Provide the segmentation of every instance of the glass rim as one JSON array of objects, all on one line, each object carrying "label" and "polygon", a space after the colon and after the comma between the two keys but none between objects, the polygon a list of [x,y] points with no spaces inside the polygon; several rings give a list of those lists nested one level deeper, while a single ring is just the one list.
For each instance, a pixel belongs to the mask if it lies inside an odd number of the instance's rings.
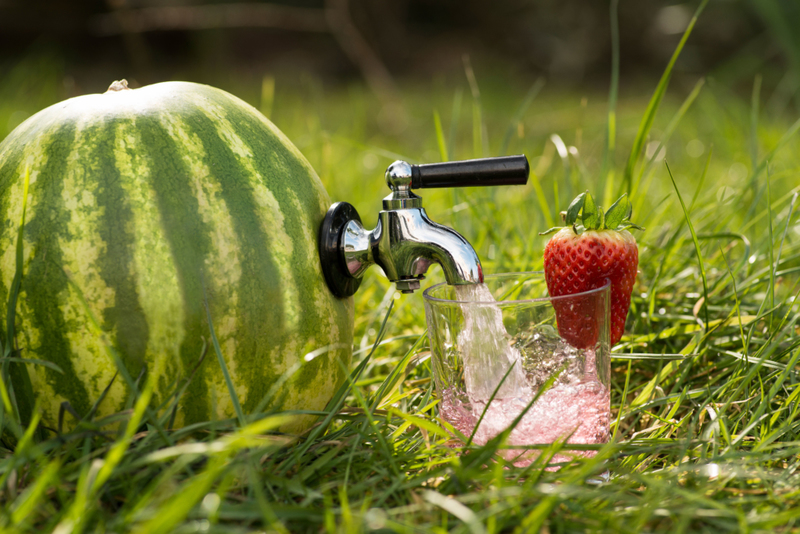
[{"label": "glass rim", "polygon": [[[530,299],[514,300],[469,301],[453,299],[445,299],[432,296],[430,293],[442,286],[449,285],[445,282],[439,283],[427,288],[423,292],[423,297],[425,301],[444,303],[477,305],[486,304],[513,304],[536,303],[558,301],[576,298],[600,293],[604,291],[610,292],[611,283],[610,279],[606,278],[605,284],[597,288],[577,293],[566,295],[542,297]],[[527,271],[523,272],[497,273],[484,276],[484,280],[515,276],[521,278],[528,276],[532,277],[540,275],[544,276],[544,271]]]}]

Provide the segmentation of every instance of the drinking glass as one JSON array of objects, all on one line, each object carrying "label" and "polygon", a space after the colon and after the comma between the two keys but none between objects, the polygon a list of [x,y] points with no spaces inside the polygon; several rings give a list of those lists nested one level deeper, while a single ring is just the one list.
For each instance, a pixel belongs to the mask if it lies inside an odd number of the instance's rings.
[{"label": "drinking glass", "polygon": [[[569,296],[550,297],[541,271],[487,275],[484,284],[455,286],[439,284],[424,290],[424,300],[436,390],[440,400],[440,416],[476,444],[483,444],[508,428],[517,417],[524,413],[510,434],[502,454],[517,465],[527,465],[540,454],[534,449],[513,449],[513,446],[554,443],[557,439],[576,444],[600,444],[608,442],[610,417],[609,285]],[[562,451],[551,459],[555,462],[567,461],[571,455],[592,456],[594,451]]]}]

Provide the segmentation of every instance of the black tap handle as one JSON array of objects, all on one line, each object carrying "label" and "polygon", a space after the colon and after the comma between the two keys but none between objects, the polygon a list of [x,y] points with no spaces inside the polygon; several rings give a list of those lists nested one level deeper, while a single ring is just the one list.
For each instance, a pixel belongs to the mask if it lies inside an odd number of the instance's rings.
[{"label": "black tap handle", "polygon": [[412,172],[411,189],[430,188],[440,188],[482,186],[523,185],[527,183],[529,172],[529,165],[525,155],[500,157],[417,165],[412,165]]}]

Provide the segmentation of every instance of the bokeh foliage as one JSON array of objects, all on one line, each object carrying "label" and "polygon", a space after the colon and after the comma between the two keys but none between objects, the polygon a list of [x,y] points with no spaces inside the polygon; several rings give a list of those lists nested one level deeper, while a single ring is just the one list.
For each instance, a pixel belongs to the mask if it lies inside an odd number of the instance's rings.
[{"label": "bokeh foliage", "polygon": [[[546,446],[541,461],[525,469],[510,467],[495,452],[502,441],[465,448],[452,439],[437,416],[420,294],[399,296],[374,267],[356,297],[356,360],[350,381],[310,434],[297,437],[268,434],[278,421],[272,413],[259,422],[216,421],[162,434],[146,409],[147,385],[133,409],[60,436],[6,433],[0,451],[1,526],[16,531],[275,532],[534,532],[538,531],[791,532],[800,528],[800,376],[800,313],[797,302],[800,265],[800,229],[797,200],[800,145],[798,113],[771,76],[756,69],[743,85],[721,75],[673,77],[645,135],[641,125],[659,81],[622,82],[615,107],[614,151],[609,153],[607,89],[581,89],[485,70],[477,63],[472,71],[400,82],[400,100],[386,102],[358,83],[340,85],[315,76],[231,76],[220,85],[262,109],[296,143],[320,175],[333,199],[354,203],[368,227],[374,224],[385,189],[382,170],[397,157],[420,162],[526,152],[534,172],[527,187],[423,192],[424,203],[432,219],[460,230],[476,248],[488,273],[540,269],[544,238],[540,237],[576,193],[587,189],[612,200],[623,182],[631,148],[639,136],[643,150],[631,169],[635,221],[647,229],[638,234],[641,263],[626,335],[615,349],[612,374],[615,443],[601,448],[596,459],[575,461],[556,472],[546,471],[546,458],[561,445]],[[19,75],[1,85],[0,117],[46,105],[66,95],[59,61],[34,56],[18,63]],[[442,280],[435,266],[426,284]]]}]

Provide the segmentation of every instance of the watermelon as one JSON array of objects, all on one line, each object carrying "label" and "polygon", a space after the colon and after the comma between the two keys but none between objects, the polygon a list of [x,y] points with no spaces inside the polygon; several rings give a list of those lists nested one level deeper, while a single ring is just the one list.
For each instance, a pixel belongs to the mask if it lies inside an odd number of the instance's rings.
[{"label": "watermelon", "polygon": [[[16,391],[27,390],[40,400],[45,424],[54,429],[64,401],[82,418],[110,384],[97,412],[97,417],[124,410],[130,391],[117,372],[110,347],[118,354],[131,376],[155,381],[154,406],[158,406],[188,378],[192,377],[177,411],[176,426],[235,416],[234,405],[211,341],[212,324],[243,412],[252,412],[273,388],[272,410],[322,410],[342,382],[352,354],[353,299],[336,299],[326,287],[316,251],[317,230],[331,201],[307,160],[269,120],[243,101],[219,89],[193,83],[167,82],[132,90],[116,81],[106,93],[72,98],[41,111],[20,125],[0,145],[0,302],[7,302],[17,266],[15,251],[27,168],[30,174],[23,242],[22,280],[16,310],[16,345],[22,358],[52,361],[62,372],[35,363],[10,364]],[[296,432],[308,427],[314,415],[299,415],[284,429]],[[205,342],[209,352],[198,366]],[[92,316],[101,328],[92,327]]]}]

